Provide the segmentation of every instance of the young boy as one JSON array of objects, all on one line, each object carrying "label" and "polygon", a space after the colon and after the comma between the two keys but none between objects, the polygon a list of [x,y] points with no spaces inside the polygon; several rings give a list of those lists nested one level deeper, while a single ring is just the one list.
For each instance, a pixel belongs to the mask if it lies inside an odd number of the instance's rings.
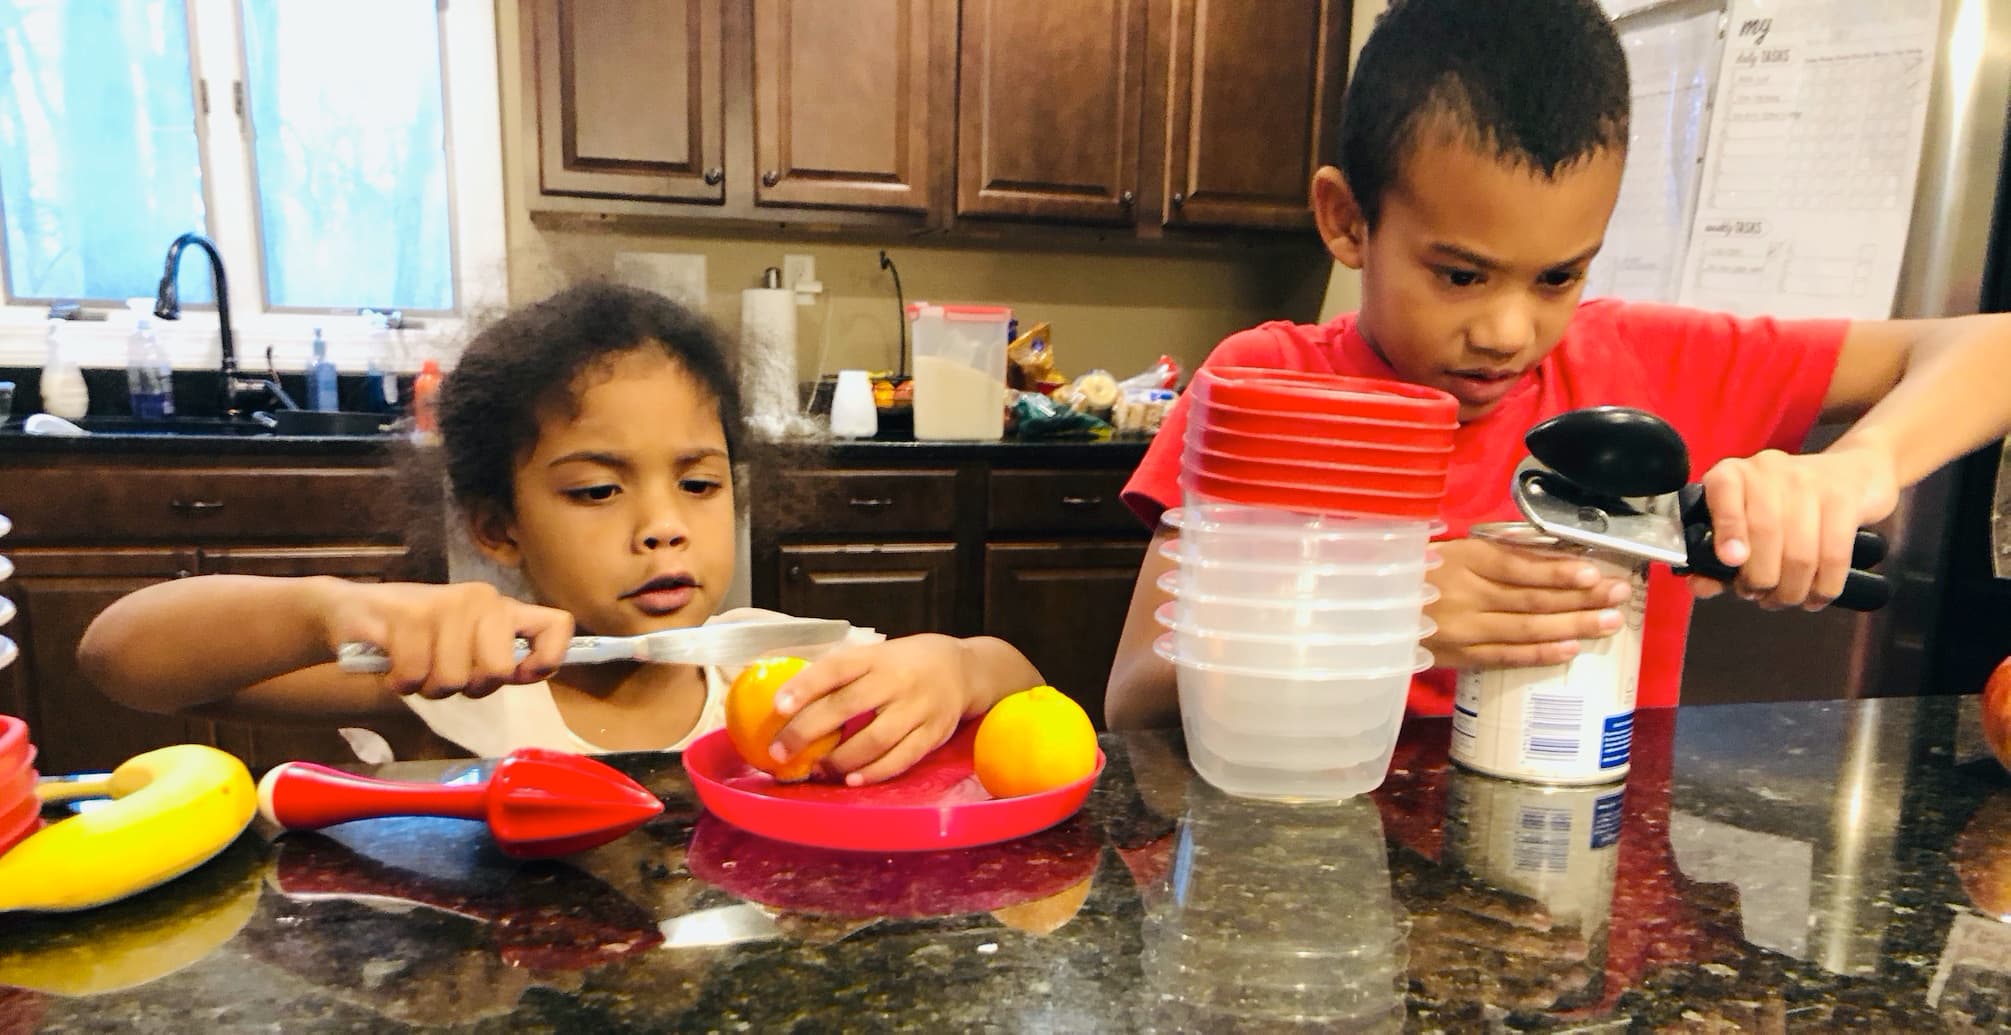
[{"label": "young boy", "polygon": [[[1631,405],[1662,415],[1685,437],[1712,504],[1720,559],[1744,568],[1733,590],[1766,608],[1822,607],[1841,591],[1855,528],[1887,517],[1901,489],[2011,427],[2011,316],[1877,322],[1745,319],[1675,307],[1580,299],[1585,269],[1599,251],[1617,197],[1628,141],[1629,89],[1625,55],[1597,0],[1394,0],[1364,47],[1341,114],[1340,168],[1320,168],[1311,185],[1311,208],[1331,255],[1362,274],[1363,307],[1323,325],[1269,324],[1228,337],[1203,365],[1261,366],[1402,380],[1446,390],[1460,401],[1460,424],[1444,508],[1443,566],[1429,576],[1442,596],[1429,610],[1439,629],[1426,643],[1440,666],[1414,681],[1409,704],[1413,714],[1449,713],[1454,669],[1555,664],[1618,628],[1629,588],[1579,561],[1542,559],[1465,536],[1474,523],[1520,519],[1507,488],[1529,426],[1566,410],[1601,404]],[[1141,569],[1108,687],[1107,720],[1115,728],[1174,724],[1178,714],[1172,667],[1152,652],[1158,576],[1172,565],[1155,548],[1171,534],[1162,526]],[[1639,697],[1642,708],[1676,704],[1691,600],[1665,568],[1651,576]],[[1177,480],[1187,413],[1182,397],[1123,493],[1148,524],[1180,501]],[[1790,457],[1818,419],[1862,418],[1823,453]],[[1697,596],[1715,596],[1724,586],[1692,578]]]}]

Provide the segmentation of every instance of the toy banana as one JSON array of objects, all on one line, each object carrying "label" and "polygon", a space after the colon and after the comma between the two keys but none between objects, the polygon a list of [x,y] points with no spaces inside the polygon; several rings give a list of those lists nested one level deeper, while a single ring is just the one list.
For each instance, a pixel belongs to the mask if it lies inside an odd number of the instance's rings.
[{"label": "toy banana", "polygon": [[38,795],[46,802],[107,795],[114,800],[45,827],[0,856],[0,910],[67,912],[103,905],[172,880],[207,861],[238,838],[256,811],[256,792],[244,764],[230,754],[204,745],[176,745],[135,756],[106,776],[59,778],[38,784]]}]

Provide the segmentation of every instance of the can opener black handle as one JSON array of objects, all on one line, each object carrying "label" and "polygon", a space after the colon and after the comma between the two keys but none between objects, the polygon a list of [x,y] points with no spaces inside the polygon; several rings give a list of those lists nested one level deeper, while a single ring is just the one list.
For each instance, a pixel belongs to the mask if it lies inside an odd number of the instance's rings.
[{"label": "can opener black handle", "polygon": [[[1689,559],[1687,566],[1674,569],[1679,574],[1696,574],[1726,582],[1734,581],[1740,569],[1723,564],[1717,556],[1711,515],[1702,485],[1693,483],[1683,487],[1677,494],[1677,506]],[[1851,559],[1852,570],[1847,575],[1843,589],[1832,605],[1853,611],[1866,612],[1882,609],[1892,598],[1892,587],[1884,575],[1866,570],[1883,560],[1887,552],[1886,540],[1875,531],[1862,528],[1857,531]]]},{"label": "can opener black handle", "polygon": [[[1696,574],[1726,582],[1736,579],[1740,569],[1723,564],[1717,557],[1710,513],[1701,483],[1684,484],[1690,467],[1687,446],[1671,426],[1654,414],[1628,407],[1604,406],[1569,411],[1534,425],[1524,436],[1532,457],[1515,474],[1511,491],[1523,513],[1546,532],[1571,541],[1620,550],[1670,564],[1678,574]],[[1889,602],[1893,591],[1885,576],[1865,570],[1879,563],[1888,552],[1884,538],[1869,529],[1860,529],[1854,544],[1851,570],[1835,606],[1857,611],[1877,610]],[[1668,532],[1679,532],[1685,562],[1677,564]]]}]

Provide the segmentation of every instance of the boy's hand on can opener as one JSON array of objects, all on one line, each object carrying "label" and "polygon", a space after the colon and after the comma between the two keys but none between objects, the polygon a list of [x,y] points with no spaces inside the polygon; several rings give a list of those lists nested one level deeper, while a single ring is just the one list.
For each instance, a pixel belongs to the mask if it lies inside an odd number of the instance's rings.
[{"label": "boy's hand on can opener", "polygon": [[1625,580],[1605,576],[1596,566],[1581,558],[1542,553],[1475,539],[1455,539],[1434,544],[1445,563],[1426,577],[1440,590],[1441,598],[1425,610],[1438,626],[1437,633],[1423,641],[1439,667],[1468,669],[1528,667],[1566,663],[1578,654],[1581,640],[1609,636],[1620,628],[1624,619],[1617,607],[1630,597],[1633,589]]},{"label": "boy's hand on can opener", "polygon": [[[1813,611],[1825,607],[1841,593],[1852,566],[1852,553],[1859,528],[1890,516],[1897,503],[1898,486],[1893,461],[1885,451],[1868,446],[1843,447],[1817,454],[1793,455],[1774,450],[1718,463],[1702,479],[1719,560],[1741,570],[1731,588],[1740,596],[1770,610],[1800,607]],[[1700,598],[1716,597],[1726,584],[1695,574],[1688,579],[1693,593]]]},{"label": "boy's hand on can opener", "polygon": [[[562,662],[574,630],[574,617],[566,611],[526,603],[506,596],[485,582],[438,585],[403,583],[369,584],[330,580],[322,609],[326,640],[331,650],[348,641],[379,645],[390,658],[390,671],[382,677],[392,691],[435,699],[456,695],[482,698],[504,685],[532,683],[550,676]],[[517,637],[531,641],[531,652],[520,661],[514,656]]]}]

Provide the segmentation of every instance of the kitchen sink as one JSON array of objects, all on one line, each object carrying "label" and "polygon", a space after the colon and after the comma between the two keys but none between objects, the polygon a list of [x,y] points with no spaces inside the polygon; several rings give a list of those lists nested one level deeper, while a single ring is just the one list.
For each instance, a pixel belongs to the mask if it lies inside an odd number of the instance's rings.
[{"label": "kitchen sink", "polygon": [[[280,411],[269,415],[272,424],[255,418],[233,419],[206,417],[177,417],[164,420],[142,420],[125,416],[105,416],[87,417],[74,422],[92,434],[191,437],[269,437],[273,436],[376,437],[390,433],[389,424],[398,418],[388,415],[346,412]],[[19,423],[9,423],[6,431],[19,434]]]}]

